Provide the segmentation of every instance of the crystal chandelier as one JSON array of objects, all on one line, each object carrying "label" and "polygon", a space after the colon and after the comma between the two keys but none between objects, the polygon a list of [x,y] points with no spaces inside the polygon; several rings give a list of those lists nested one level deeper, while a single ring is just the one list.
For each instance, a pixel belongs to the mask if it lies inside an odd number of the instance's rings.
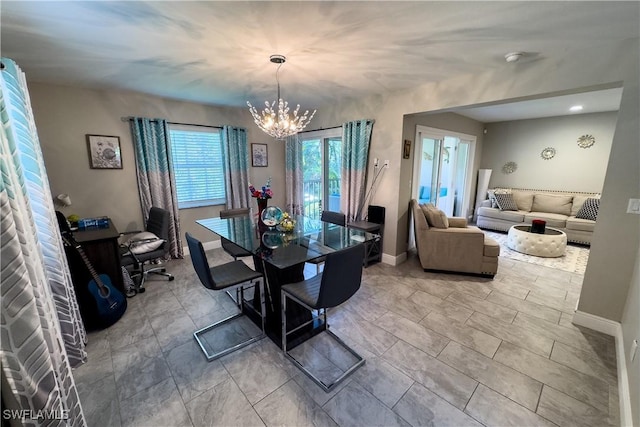
[{"label": "crystal chandelier", "polygon": [[287,59],[282,55],[270,55],[270,61],[279,65],[276,71],[277,91],[277,112],[275,109],[276,101],[273,101],[270,105],[268,101],[264,101],[266,107],[260,116],[256,108],[252,106],[250,102],[247,102],[255,123],[260,129],[269,135],[279,140],[282,140],[303,130],[309,123],[317,111],[315,110],[309,115],[308,109],[302,116],[298,117],[299,105],[295,109],[291,118],[289,116],[289,111],[288,102],[284,101],[280,96],[280,87],[278,75],[279,69]]}]

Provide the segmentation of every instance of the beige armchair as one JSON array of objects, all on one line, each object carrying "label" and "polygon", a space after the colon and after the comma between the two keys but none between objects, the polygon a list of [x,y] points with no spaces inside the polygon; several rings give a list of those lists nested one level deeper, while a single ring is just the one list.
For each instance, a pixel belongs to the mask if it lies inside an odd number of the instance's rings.
[{"label": "beige armchair", "polygon": [[438,228],[430,226],[423,210],[416,200],[412,199],[410,203],[410,209],[412,213],[416,246],[421,265],[426,270],[437,270],[478,274],[493,277],[497,272],[500,247],[496,241],[484,234],[482,230],[474,226],[468,226],[466,218],[449,218],[439,225],[446,228]]}]

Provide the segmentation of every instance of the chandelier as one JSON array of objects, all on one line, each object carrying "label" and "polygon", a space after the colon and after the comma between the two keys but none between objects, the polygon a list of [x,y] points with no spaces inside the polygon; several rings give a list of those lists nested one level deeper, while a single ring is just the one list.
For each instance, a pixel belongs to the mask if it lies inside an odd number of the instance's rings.
[{"label": "chandelier", "polygon": [[277,91],[277,110],[275,109],[276,105],[276,101],[271,102],[265,101],[266,108],[263,110],[262,115],[259,115],[255,107],[252,106],[250,102],[247,102],[255,123],[262,131],[276,139],[282,140],[303,130],[309,123],[317,111],[315,110],[309,115],[308,109],[302,116],[298,116],[300,105],[296,107],[291,118],[289,116],[289,110],[288,102],[284,101],[280,96],[280,87],[278,75],[279,69],[287,59],[282,55],[270,55],[270,61],[279,65],[276,71]]}]

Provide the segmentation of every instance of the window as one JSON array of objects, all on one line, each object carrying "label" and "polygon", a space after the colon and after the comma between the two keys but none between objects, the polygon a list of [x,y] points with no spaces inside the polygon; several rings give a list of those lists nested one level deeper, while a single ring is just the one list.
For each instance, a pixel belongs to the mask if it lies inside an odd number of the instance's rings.
[{"label": "window", "polygon": [[170,125],[171,151],[176,184],[176,189],[179,209],[224,204],[226,200],[225,193],[225,177],[222,150],[221,133],[220,129],[179,125]]}]

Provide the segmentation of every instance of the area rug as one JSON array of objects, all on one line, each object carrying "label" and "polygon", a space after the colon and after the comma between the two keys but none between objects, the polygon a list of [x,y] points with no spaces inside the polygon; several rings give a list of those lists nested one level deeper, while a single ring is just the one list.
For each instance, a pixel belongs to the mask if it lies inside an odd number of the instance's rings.
[{"label": "area rug", "polygon": [[503,257],[562,270],[584,275],[589,255],[589,248],[572,244],[568,244],[564,256],[555,258],[547,258],[528,255],[509,249],[506,244],[507,240],[507,234],[493,231],[483,230],[487,236],[491,237],[499,243],[501,248],[500,256]]}]

